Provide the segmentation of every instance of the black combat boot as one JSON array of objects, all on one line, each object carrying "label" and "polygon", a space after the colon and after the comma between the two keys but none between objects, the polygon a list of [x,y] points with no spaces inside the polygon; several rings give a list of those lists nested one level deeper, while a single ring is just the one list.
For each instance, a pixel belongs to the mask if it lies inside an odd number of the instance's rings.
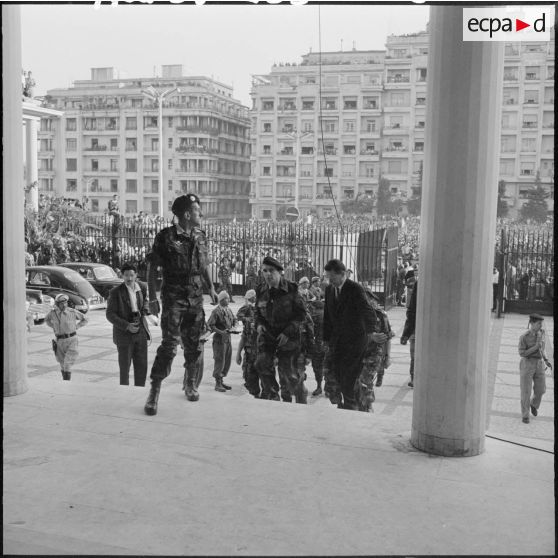
[{"label": "black combat boot", "polygon": [[317,382],[317,388],[312,392],[312,396],[316,397],[322,394],[322,391],[321,382]]},{"label": "black combat boot", "polygon": [[145,405],[144,410],[146,414],[152,416],[157,414],[157,407],[161,386],[161,380],[151,380],[151,386],[150,391]]},{"label": "black combat boot", "polygon": [[375,382],[376,387],[378,387],[382,386],[384,373],[380,373],[377,375],[376,384]]},{"label": "black combat boot", "polygon": [[295,395],[295,399],[296,403],[307,404],[307,399],[308,391],[306,387],[302,383],[297,390]]},{"label": "black combat boot", "polygon": [[223,384],[222,380],[223,379],[219,378],[217,379],[216,380],[215,391],[221,392],[225,392],[227,391]]},{"label": "black combat boot", "polygon": [[199,394],[197,390],[197,381],[198,371],[195,367],[194,369],[185,369],[185,378],[184,389],[187,400],[194,402],[199,400]]},{"label": "black combat boot", "polygon": [[62,372],[63,380],[71,381],[71,372]]},{"label": "black combat boot", "polygon": [[223,380],[221,380],[221,383],[223,387],[227,390],[231,390],[233,388],[230,385],[226,384],[225,384]]},{"label": "black combat boot", "polygon": [[410,374],[411,378],[409,382],[408,381],[408,386],[410,387],[414,387],[414,374],[412,373]]}]

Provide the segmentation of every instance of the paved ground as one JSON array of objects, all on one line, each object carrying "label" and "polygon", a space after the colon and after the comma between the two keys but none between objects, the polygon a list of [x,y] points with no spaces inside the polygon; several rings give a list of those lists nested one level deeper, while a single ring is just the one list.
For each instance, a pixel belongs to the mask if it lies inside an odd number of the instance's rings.
[{"label": "paved ground", "polygon": [[[488,407],[488,434],[526,436],[552,445],[554,440],[554,382],[549,370],[547,378],[547,392],[543,399],[539,416],[528,425],[521,423],[519,400],[519,357],[517,353],[518,338],[526,330],[527,316],[512,314],[500,319],[491,319]],[[115,347],[112,341],[112,326],[108,323],[102,310],[90,312],[90,325],[80,330],[80,357],[73,374],[89,382],[111,385],[119,385],[119,374]],[[392,365],[385,375],[383,386],[376,390],[375,413],[387,416],[397,415],[398,420],[407,420],[411,424],[413,390],[408,387],[409,347],[400,345],[399,338],[405,321],[405,308],[395,307],[389,311],[390,322],[398,335],[392,342]],[[51,331],[46,325],[36,325],[29,336],[29,377],[44,376],[56,380],[60,379],[59,368],[50,349]],[[241,367],[233,362],[227,382],[234,388],[226,397],[249,397],[243,386]],[[214,388],[212,376],[213,358],[210,338],[205,351],[205,370],[200,393]],[[171,385],[182,385],[183,371],[183,359],[180,349],[170,376],[165,382],[163,390],[171,389]],[[149,362],[152,363],[161,337],[159,327],[152,327],[153,341],[149,349]],[[549,345],[546,351],[550,357],[553,353],[553,323],[550,318],[544,321]],[[323,396],[309,399],[311,405],[331,405]],[[307,385],[311,393],[315,386],[313,372],[309,365]],[[231,306],[235,315],[242,302],[241,297],[235,297],[235,301]],[[233,361],[239,341],[239,335],[233,335]],[[208,318],[213,307],[207,302],[204,309]]]},{"label": "paved ground", "polygon": [[[553,424],[553,380],[550,376],[540,415],[525,426],[520,421],[517,340],[527,321],[523,315],[492,321],[490,351],[489,435],[483,455],[467,458],[443,458],[416,451],[409,444],[413,390],[407,387],[408,347],[393,343],[393,366],[378,392],[373,414],[337,410],[324,397],[312,398],[308,406],[255,400],[244,391],[239,367],[234,364],[229,377],[233,390],[223,395],[212,388],[210,343],[206,350],[206,371],[199,403],[188,403],[180,389],[183,368],[179,357],[164,385],[157,417],[147,417],[142,410],[148,388],[120,387],[115,352],[102,310],[81,330],[80,359],[71,382],[62,382],[50,348],[50,333],[44,325],[34,328],[29,338],[29,390],[25,394],[4,399],[4,456],[3,549],[5,554],[202,555],[553,555],[555,550]],[[393,326],[400,334],[404,318],[403,308],[389,311]],[[153,358],[160,336],[156,330],[149,358]],[[547,330],[552,341],[552,325],[548,319]]]}]

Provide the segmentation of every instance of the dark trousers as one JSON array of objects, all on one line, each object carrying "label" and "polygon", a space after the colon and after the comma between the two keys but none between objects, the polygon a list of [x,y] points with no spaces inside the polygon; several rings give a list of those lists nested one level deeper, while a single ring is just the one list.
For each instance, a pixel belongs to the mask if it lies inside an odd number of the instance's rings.
[{"label": "dark trousers", "polygon": [[227,376],[231,364],[232,350],[231,341],[230,337],[225,338],[217,333],[215,333],[213,339],[213,348],[214,366],[213,377],[217,380],[221,380]]},{"label": "dark trousers", "polygon": [[199,342],[204,323],[204,315],[202,303],[196,304],[190,304],[186,301],[174,302],[172,306],[163,299],[163,309],[161,317],[162,340],[157,352],[151,371],[151,380],[161,381],[170,374],[172,363],[177,353],[177,346],[181,340],[184,351],[186,373],[195,381],[198,375],[198,361],[200,353]]},{"label": "dark trousers", "polygon": [[350,345],[341,344],[337,343],[330,346],[325,359],[324,370],[326,378],[325,390],[329,394],[330,402],[338,404],[341,408],[356,410],[358,409],[357,398],[355,391],[355,384],[361,372],[363,360],[366,348],[365,340],[355,340],[354,344]]},{"label": "dark trousers", "polygon": [[126,343],[118,343],[117,346],[120,375],[120,385],[129,385],[129,377],[130,367],[133,362],[134,374],[134,386],[144,386],[146,381],[147,371],[148,352],[147,335],[142,326],[138,333],[132,335]]},{"label": "dark trousers", "polygon": [[245,347],[242,365],[244,385],[250,394],[256,397],[259,397],[261,392],[259,376],[255,367],[256,355],[255,350],[251,347]]},{"label": "dark trousers", "polygon": [[498,286],[497,282],[492,284],[493,288],[493,299],[492,310],[496,310],[498,305]]}]

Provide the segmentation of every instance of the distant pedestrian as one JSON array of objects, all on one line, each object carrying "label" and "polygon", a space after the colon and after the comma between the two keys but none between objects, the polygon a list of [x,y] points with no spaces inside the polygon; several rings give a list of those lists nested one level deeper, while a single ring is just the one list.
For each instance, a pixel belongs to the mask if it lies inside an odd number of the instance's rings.
[{"label": "distant pedestrian", "polygon": [[230,296],[226,291],[221,291],[218,296],[218,305],[212,312],[207,324],[210,330],[214,333],[213,340],[214,369],[213,376],[215,380],[215,391],[224,392],[232,388],[223,381],[230,369],[232,354],[231,334],[233,329],[236,325],[237,321],[232,311],[229,307]]},{"label": "distant pedestrian", "polygon": [[82,313],[68,306],[69,297],[64,294],[58,294],[55,299],[55,307],[47,315],[44,322],[53,329],[56,339],[53,343],[56,359],[60,365],[63,380],[71,381],[71,375],[72,367],[76,362],[78,355],[78,345],[77,330],[88,323],[87,317]]},{"label": "distant pedestrian", "polygon": [[499,274],[498,270],[495,266],[493,269],[492,281],[493,299],[492,307],[491,311],[495,311],[497,310],[498,302],[498,292],[499,278]]},{"label": "distant pedestrian", "polygon": [[540,314],[531,314],[528,323],[528,331],[520,336],[518,350],[521,357],[520,364],[520,383],[521,403],[522,423],[530,423],[529,410],[536,418],[542,397],[546,390],[545,371],[545,365],[551,369],[551,365],[545,353],[545,347],[546,337],[545,332],[542,328],[544,319]]},{"label": "distant pedestrian", "polygon": [[229,294],[229,298],[230,302],[234,302],[233,298],[232,289],[231,276],[232,278],[232,271],[230,265],[230,261],[227,257],[223,257],[221,261],[221,265],[218,272],[218,276],[220,284],[220,288],[224,290]]},{"label": "distant pedestrian", "polygon": [[410,380],[407,385],[410,387],[414,387],[414,373],[415,351],[415,343],[416,337],[415,333],[416,325],[416,311],[418,287],[418,279],[414,284],[410,297],[406,315],[406,320],[400,342],[403,346],[410,340]]}]

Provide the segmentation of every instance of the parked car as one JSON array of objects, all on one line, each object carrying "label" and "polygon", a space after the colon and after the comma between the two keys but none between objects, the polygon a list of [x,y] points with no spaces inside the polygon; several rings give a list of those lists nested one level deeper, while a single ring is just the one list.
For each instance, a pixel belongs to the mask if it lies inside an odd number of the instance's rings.
[{"label": "parked car", "polygon": [[67,294],[69,298],[69,306],[85,313],[89,310],[97,309],[106,307],[106,302],[100,294],[92,287],[90,283],[77,272],[67,268],[59,266],[48,266],[34,266],[26,267],[26,287],[36,289],[49,296],[54,297],[61,293]]},{"label": "parked car", "polygon": [[121,284],[124,280],[118,277],[115,271],[109,265],[87,262],[68,262],[59,265],[76,271],[84,278],[106,299],[108,299],[109,293],[112,288]]},{"label": "parked car", "polygon": [[36,289],[26,288],[26,300],[28,303],[27,313],[31,315],[35,324],[42,323],[47,315],[54,306],[54,298],[41,292],[40,290]]}]

